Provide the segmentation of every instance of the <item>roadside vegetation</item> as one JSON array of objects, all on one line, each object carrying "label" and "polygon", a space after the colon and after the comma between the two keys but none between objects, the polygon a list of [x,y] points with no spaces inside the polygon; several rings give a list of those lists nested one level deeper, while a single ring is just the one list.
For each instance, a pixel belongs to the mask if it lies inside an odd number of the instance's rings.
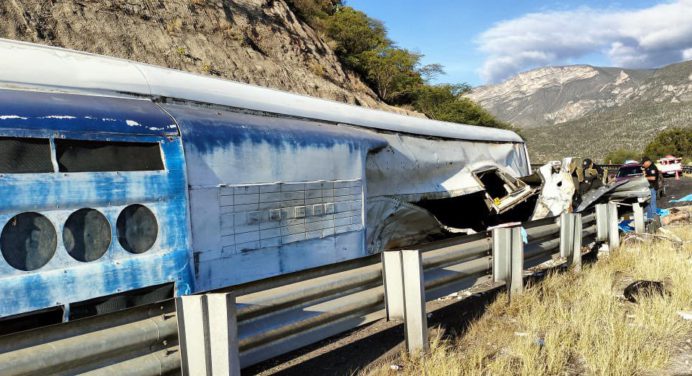
[{"label": "roadside vegetation", "polygon": [[425,65],[421,63],[423,55],[400,47],[388,37],[386,28],[381,21],[369,17],[364,13],[346,5],[340,0],[286,0],[297,15],[319,33],[330,44],[345,67],[360,75],[381,100],[388,104],[412,109],[423,113],[430,118],[438,120],[491,127],[516,130],[510,124],[498,120],[490,113],[469,99],[462,96],[472,88],[465,84],[431,84],[431,80],[444,73],[444,67],[438,64]]},{"label": "roadside vegetation", "polygon": [[[430,354],[410,357],[404,353],[394,368],[388,363],[362,373],[373,375],[609,375],[643,375],[686,374],[692,370],[692,349],[684,340],[692,338],[692,321],[683,319],[679,312],[692,310],[692,225],[672,229],[684,242],[678,245],[663,239],[646,242],[627,243],[619,250],[591,265],[586,265],[581,273],[565,272],[551,274],[508,304],[506,295],[501,294],[488,310],[459,337],[433,339]],[[639,296],[636,304],[623,298],[623,290],[631,281],[640,280],[663,281],[667,293],[662,296]],[[681,348],[687,349],[687,363],[681,362]]]},{"label": "roadside vegetation", "polygon": [[621,164],[628,160],[639,160],[645,155],[655,159],[670,155],[683,158],[683,163],[688,163],[692,162],[692,128],[673,128],[658,133],[655,137],[645,148],[643,153],[632,150],[624,149],[619,149],[609,152],[604,159],[604,163]]}]

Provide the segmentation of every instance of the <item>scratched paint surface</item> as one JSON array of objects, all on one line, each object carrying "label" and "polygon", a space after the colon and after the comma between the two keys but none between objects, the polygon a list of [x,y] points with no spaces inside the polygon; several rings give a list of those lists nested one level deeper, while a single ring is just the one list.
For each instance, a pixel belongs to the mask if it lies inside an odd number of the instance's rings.
[{"label": "scratched paint surface", "polygon": [[[150,129],[172,124],[173,120],[149,102],[137,101],[123,101],[113,102],[109,99],[92,97],[84,102],[84,106],[93,106],[93,111],[86,107],[70,112],[74,107],[67,106],[51,113],[60,114],[60,118],[41,119],[42,109],[35,109],[30,119],[28,110],[21,113],[18,108],[31,108],[30,104],[17,102],[32,101],[34,92],[13,98],[14,103],[11,107],[4,99],[0,101],[0,113],[7,117],[11,111],[29,120],[17,119],[12,127],[7,126],[6,120],[0,120],[0,136],[8,137],[49,136],[95,140],[160,142],[166,167],[165,171],[76,173],[0,174],[0,226],[4,226],[12,217],[22,212],[33,211],[46,216],[56,229],[58,244],[55,254],[47,264],[35,271],[23,271],[15,269],[0,258],[0,282],[3,292],[0,296],[0,317],[87,300],[93,298],[164,283],[175,283],[177,295],[189,293],[195,288],[191,279],[189,225],[186,191],[185,161],[180,137],[159,137],[164,133],[177,134],[177,130],[155,131]],[[70,256],[63,245],[62,232],[64,224],[70,214],[84,207],[95,209],[105,215],[111,226],[112,241],[104,256],[92,262],[80,262]],[[146,205],[157,217],[159,230],[156,242],[150,251],[137,255],[126,252],[118,241],[116,222],[121,210],[132,203]],[[123,122],[82,121],[87,117],[100,118],[108,115]],[[129,126],[126,120],[136,121],[140,127]],[[42,99],[36,99],[36,103],[43,104]],[[146,132],[147,136],[135,136]]]},{"label": "scratched paint surface", "polygon": [[363,190],[364,164],[368,151],[385,146],[380,136],[348,127],[285,118],[265,117],[222,110],[197,108],[181,105],[165,105],[166,110],[174,116],[180,125],[186,153],[189,180],[193,246],[195,255],[196,285],[203,290],[221,287],[344,260],[365,255],[363,221]]},{"label": "scratched paint surface", "polygon": [[119,133],[131,135],[177,135],[178,131],[172,119],[168,116],[157,106],[150,101],[107,97],[39,92],[32,92],[0,89],[0,129],[47,130],[69,132],[90,132]]}]

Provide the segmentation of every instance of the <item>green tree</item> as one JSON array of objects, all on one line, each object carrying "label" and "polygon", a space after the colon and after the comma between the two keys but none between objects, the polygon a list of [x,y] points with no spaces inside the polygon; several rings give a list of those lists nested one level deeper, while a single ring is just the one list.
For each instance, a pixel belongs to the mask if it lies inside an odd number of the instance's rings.
[{"label": "green tree", "polygon": [[507,129],[512,129],[511,125],[497,120],[494,116],[474,102],[463,96],[472,89],[466,84],[453,85],[447,84],[440,85],[423,85],[418,88],[413,105],[416,110],[422,112],[427,116],[433,119],[444,121],[498,128]]},{"label": "green tree", "polygon": [[418,71],[418,66],[422,55],[400,48],[387,47],[376,50],[369,50],[361,54],[362,65],[366,74],[366,78],[376,92],[385,102],[392,103],[396,102],[403,96],[407,94],[412,93],[415,88],[424,83],[420,73]]},{"label": "green tree", "polygon": [[604,159],[605,164],[622,164],[626,162],[624,161],[630,160],[634,160],[638,161],[642,157],[641,153],[632,150],[622,149],[618,149],[608,153]]},{"label": "green tree", "polygon": [[341,0],[287,0],[287,3],[297,16],[313,28],[322,32],[326,26],[325,21],[336,12],[337,8],[342,5]]},{"label": "green tree", "polygon": [[673,128],[659,133],[645,148],[645,154],[652,158],[659,158],[669,154],[682,158],[686,161],[692,160],[692,128]]},{"label": "green tree", "polygon": [[362,53],[371,52],[392,45],[386,35],[386,30],[381,21],[370,18],[364,13],[347,6],[337,7],[336,12],[331,16],[327,22],[326,32],[328,37],[333,40],[336,44],[335,52],[347,66],[360,72],[364,73],[362,61]]}]

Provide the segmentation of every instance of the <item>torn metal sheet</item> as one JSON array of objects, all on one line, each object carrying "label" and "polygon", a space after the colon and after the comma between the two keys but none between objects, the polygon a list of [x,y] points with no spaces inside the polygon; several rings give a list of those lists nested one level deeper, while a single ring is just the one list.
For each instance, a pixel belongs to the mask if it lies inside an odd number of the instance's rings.
[{"label": "torn metal sheet", "polygon": [[484,189],[481,182],[474,176],[474,171],[482,169],[498,168],[514,178],[529,174],[528,160],[523,144],[509,143],[486,143],[466,141],[432,139],[399,134],[377,134],[388,142],[388,146],[367,156],[366,173],[368,185],[367,194],[369,198],[381,196],[393,196],[409,202],[415,202],[425,199],[438,199],[455,197],[480,191]]},{"label": "torn metal sheet", "polygon": [[643,177],[638,177],[602,186],[597,189],[586,192],[582,197],[582,201],[575,211],[579,212],[583,211],[601,200],[608,198],[613,201],[618,201],[635,200],[639,202],[645,202],[650,200],[649,182]]},{"label": "torn metal sheet", "polygon": [[[569,172],[570,160],[566,159],[561,163],[550,163],[543,166],[537,171],[543,182],[539,198],[536,205],[534,212],[531,218],[533,220],[554,216],[559,216],[561,213],[570,211],[574,194],[576,189],[572,177]],[[557,166],[559,169],[555,172]]]},{"label": "torn metal sheet", "polygon": [[389,249],[395,249],[421,243],[432,236],[443,234],[443,227],[437,219],[428,211],[418,206],[404,202],[398,199],[389,197],[378,197],[368,201],[367,212],[367,235],[368,253],[373,254]]}]

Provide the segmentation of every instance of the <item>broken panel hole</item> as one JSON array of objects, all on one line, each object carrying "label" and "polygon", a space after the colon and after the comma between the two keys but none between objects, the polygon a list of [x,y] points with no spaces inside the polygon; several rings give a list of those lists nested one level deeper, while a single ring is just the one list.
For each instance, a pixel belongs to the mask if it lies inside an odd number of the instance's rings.
[{"label": "broken panel hole", "polygon": [[86,208],[77,211],[70,215],[65,224],[63,231],[63,239],[64,245],[68,253],[74,258],[79,261],[88,262],[97,260],[104,255],[111,243],[111,229],[110,224],[105,216],[96,210]]},{"label": "broken panel hole", "polygon": [[507,183],[497,174],[497,170],[484,171],[486,172],[477,173],[477,176],[483,185],[487,193],[493,198],[500,198],[505,196],[513,190],[505,186]]},{"label": "broken panel hole", "polygon": [[0,173],[47,173],[54,172],[51,155],[50,143],[48,139],[14,138],[0,137]]},{"label": "broken panel hole", "polygon": [[495,222],[485,201],[485,192],[479,192],[458,197],[432,200],[423,200],[416,203],[418,205],[430,211],[443,225],[460,229],[469,228],[475,231],[483,231]]},{"label": "broken panel hole", "polygon": [[55,253],[57,245],[57,235],[54,227],[48,218],[40,214],[31,212],[27,212],[18,215],[12,218],[4,227],[0,236],[0,246],[2,254],[6,261],[14,268],[25,271],[30,271],[38,269],[48,263]]},{"label": "broken panel hole", "polygon": [[151,210],[142,205],[132,205],[125,208],[118,217],[117,224],[118,238],[122,247],[129,252],[139,254],[147,251],[155,244],[158,234],[158,225],[156,217]]},{"label": "broken panel hole", "polygon": [[102,172],[125,171],[155,171],[164,169],[159,143],[137,143],[56,139],[55,143],[57,160],[60,172]]}]

